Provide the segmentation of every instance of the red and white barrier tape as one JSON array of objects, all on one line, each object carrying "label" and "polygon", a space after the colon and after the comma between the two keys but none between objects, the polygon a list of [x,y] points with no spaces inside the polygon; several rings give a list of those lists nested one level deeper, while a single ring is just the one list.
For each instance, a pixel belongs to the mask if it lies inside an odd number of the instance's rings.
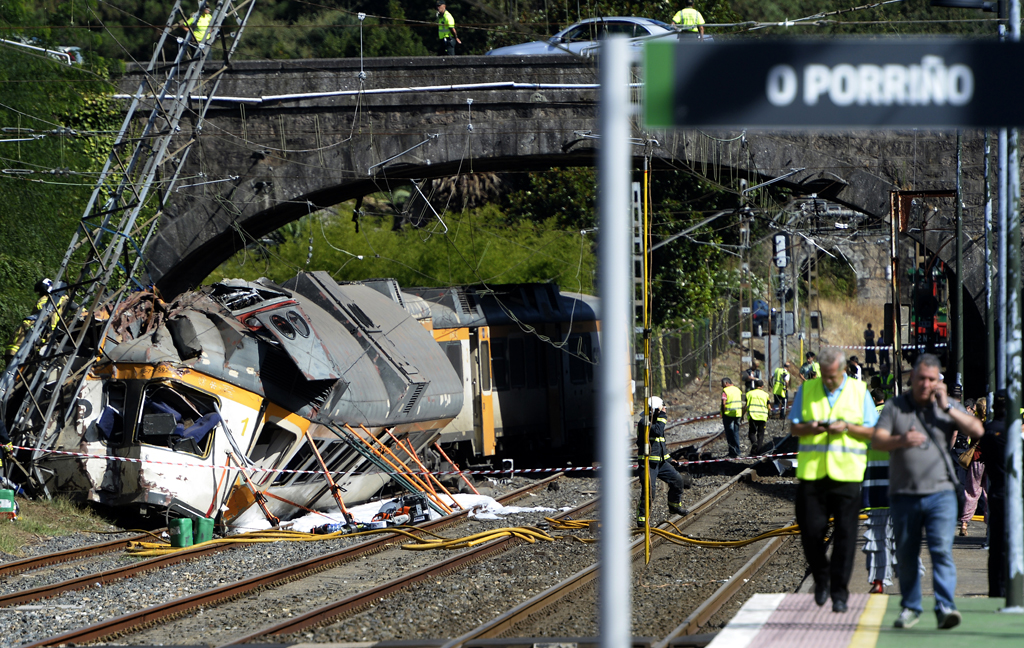
[{"label": "red and white barrier tape", "polygon": [[[132,463],[160,465],[232,471],[240,470],[251,472],[299,474],[322,474],[322,471],[230,466],[161,461],[63,451],[49,450],[47,454],[54,454],[92,459],[111,460]],[[438,471],[429,473],[440,476],[461,474],[470,475],[499,475],[522,474],[561,473],[597,471],[600,467],[590,466],[573,467],[536,468],[493,470]],[[706,459],[694,461],[672,460],[672,463],[679,465],[695,465],[717,463],[728,463],[752,459],[756,460],[790,456],[795,456],[797,453],[785,453],[774,455],[763,455],[755,457]],[[387,473],[401,475],[418,475],[427,474],[423,471]],[[33,448],[13,446],[16,450],[33,450]],[[632,468],[639,468],[638,464],[632,464]]]},{"label": "red and white barrier tape", "polygon": [[[892,351],[893,345],[888,345],[881,346],[833,345],[824,345],[830,347],[844,349],[854,349],[859,350],[874,349],[880,351]],[[900,347],[905,350],[910,349],[925,349],[929,345],[913,345],[905,344]],[[933,349],[948,346],[948,343],[938,343],[931,345]]]}]

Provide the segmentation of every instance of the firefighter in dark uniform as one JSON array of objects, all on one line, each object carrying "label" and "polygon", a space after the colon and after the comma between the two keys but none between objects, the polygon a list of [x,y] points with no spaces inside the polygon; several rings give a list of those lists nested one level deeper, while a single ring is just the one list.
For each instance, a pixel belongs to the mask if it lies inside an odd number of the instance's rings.
[{"label": "firefighter in dark uniform", "polygon": [[9,455],[13,454],[13,446],[9,437],[7,429],[2,417],[0,417],[0,468],[3,468],[3,460]]},{"label": "firefighter in dark uniform", "polygon": [[[644,526],[646,522],[645,509],[645,500],[649,489],[652,509],[657,489],[657,480],[660,479],[668,484],[668,508],[671,514],[685,515],[687,512],[682,503],[684,480],[677,470],[672,466],[664,435],[667,416],[663,409],[663,400],[656,396],[649,398],[652,423],[650,427],[648,439],[648,449],[645,453],[645,433],[647,433],[647,421],[641,420],[638,424],[637,445],[641,487],[641,497],[637,513],[637,526]],[[649,484],[645,484],[643,474],[645,459],[649,467]]]}]

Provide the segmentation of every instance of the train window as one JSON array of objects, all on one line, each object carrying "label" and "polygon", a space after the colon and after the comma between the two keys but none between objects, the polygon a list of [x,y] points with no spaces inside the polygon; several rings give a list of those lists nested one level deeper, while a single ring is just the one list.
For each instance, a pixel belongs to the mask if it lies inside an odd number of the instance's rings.
[{"label": "train window", "polygon": [[[285,467],[285,470],[300,470],[313,455],[308,443],[303,443]],[[295,473],[289,472],[279,472],[276,477],[273,483],[275,485],[281,485],[295,477]]]},{"label": "train window", "polygon": [[585,384],[593,381],[593,364],[591,339],[589,335],[574,335],[569,337],[569,344],[567,350],[569,354],[569,364],[570,382],[574,384]]},{"label": "train window", "polygon": [[[330,450],[330,445],[332,441],[324,439],[316,439],[314,442],[321,456],[324,457]],[[322,467],[319,460],[310,453],[311,458],[303,469],[309,471],[316,471],[322,475]],[[318,475],[313,472],[306,472],[298,475],[292,484],[302,484],[307,483]],[[308,450],[308,441],[306,447]],[[341,443],[340,439],[337,443]]]},{"label": "train window", "polygon": [[524,340],[521,338],[513,338],[508,340],[508,360],[510,384],[512,388],[522,388],[526,387],[526,371],[524,347]]},{"label": "train window", "polygon": [[586,383],[594,383],[594,364],[597,360],[594,356],[592,345],[592,339],[589,334],[582,337],[582,352],[585,357],[585,365]]},{"label": "train window", "polygon": [[446,355],[449,361],[452,365],[459,378],[460,384],[464,378],[463,374],[462,355],[462,343],[457,341],[453,342],[442,343]]},{"label": "train window", "polygon": [[93,438],[87,431],[86,440],[91,441],[102,439],[112,446],[120,446],[124,444],[124,414],[127,389],[125,383],[111,382],[106,385],[105,390],[106,401],[104,409],[95,422],[95,432],[98,438]]},{"label": "train window", "polygon": [[508,341],[503,338],[496,338],[491,341],[492,349],[491,365],[493,373],[494,390],[507,390],[509,387],[508,364],[507,352],[508,348]]},{"label": "train window", "polygon": [[293,310],[289,310],[286,314],[288,320],[293,326],[297,333],[303,337],[308,337],[310,332],[309,326],[307,324],[300,314]]},{"label": "train window", "polygon": [[279,456],[289,448],[296,440],[296,434],[272,422],[268,422],[263,425],[256,443],[250,455],[250,459],[258,465],[271,465],[277,463]]},{"label": "train window", "polygon": [[480,366],[480,387],[482,391],[491,391],[491,367],[489,343],[485,341],[480,344],[479,358]]},{"label": "train window", "polygon": [[296,335],[295,328],[285,318],[278,314],[272,314],[270,319],[274,326],[288,339],[295,339]]},{"label": "train window", "polygon": [[222,421],[220,414],[216,411],[215,400],[185,386],[163,382],[147,384],[137,434],[138,441],[145,444],[170,448],[175,451],[204,457],[208,451],[216,428]]}]

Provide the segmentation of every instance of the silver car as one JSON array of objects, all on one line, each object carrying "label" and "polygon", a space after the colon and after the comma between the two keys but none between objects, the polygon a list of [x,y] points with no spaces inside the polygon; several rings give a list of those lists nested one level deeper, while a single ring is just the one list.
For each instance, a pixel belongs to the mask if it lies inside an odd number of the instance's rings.
[{"label": "silver car", "polygon": [[582,56],[592,56],[597,52],[598,41],[611,34],[620,34],[632,39],[631,45],[638,47],[646,40],[653,36],[666,36],[676,33],[672,26],[660,21],[637,17],[606,17],[586,19],[559,32],[546,41],[538,41],[498,48],[488,51],[486,55],[501,56],[523,56],[568,54]]}]

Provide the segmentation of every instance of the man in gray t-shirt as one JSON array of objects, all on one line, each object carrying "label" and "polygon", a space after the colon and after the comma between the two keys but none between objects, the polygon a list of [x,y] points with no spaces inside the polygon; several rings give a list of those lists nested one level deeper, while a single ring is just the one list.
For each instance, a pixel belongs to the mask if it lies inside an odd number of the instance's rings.
[{"label": "man in gray t-shirt", "polygon": [[[960,614],[955,608],[956,569],[952,559],[952,546],[958,514],[955,478],[949,449],[954,429],[977,439],[985,432],[981,422],[947,397],[946,386],[940,379],[940,362],[933,354],[922,354],[916,361],[911,379],[911,391],[889,401],[879,416],[872,442],[873,449],[890,452],[889,477],[890,509],[895,530],[897,565],[916,565],[919,558],[922,528],[924,528],[933,565],[933,578],[936,601],[935,609],[939,629],[951,629],[960,623]],[[915,625],[922,610],[920,576],[916,568],[899,569],[902,610],[894,627],[907,628]]]}]

